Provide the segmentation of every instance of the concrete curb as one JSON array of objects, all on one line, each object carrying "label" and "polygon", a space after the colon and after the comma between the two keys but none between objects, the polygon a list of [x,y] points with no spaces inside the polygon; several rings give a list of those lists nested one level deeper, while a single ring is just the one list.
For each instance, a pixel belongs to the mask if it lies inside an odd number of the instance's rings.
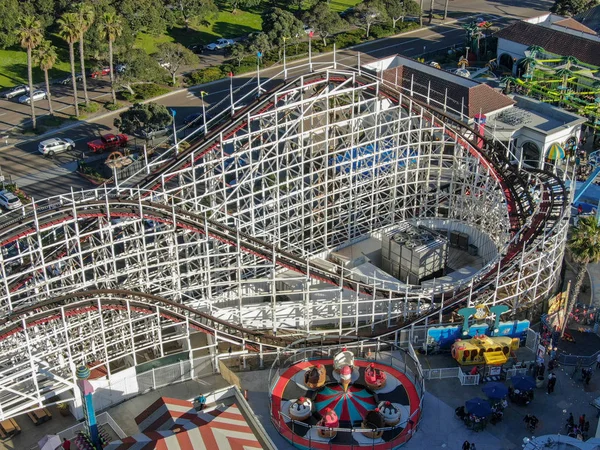
[{"label": "concrete curb", "polygon": [[[67,131],[74,128],[121,113],[127,110],[129,106],[114,111],[110,111],[86,120],[79,120],[63,127],[55,128],[40,135],[25,139],[19,140],[16,144],[0,145],[0,151],[7,148],[14,147],[21,144],[44,139],[58,132]],[[451,24],[465,20],[476,15],[470,15],[463,17],[442,22],[440,18],[438,23],[433,23],[419,28],[383,38],[371,41],[367,41],[353,46],[342,49],[336,49],[336,52],[341,51],[358,49],[366,45],[370,45],[376,42],[384,43],[388,40],[418,32],[435,26]],[[156,97],[140,102],[144,104],[154,101],[160,100],[167,97],[187,91],[191,91],[198,90],[216,83],[221,82],[225,78],[202,84],[174,90]],[[290,60],[290,63],[295,62],[308,61],[308,57]],[[332,52],[319,53],[314,57],[321,56],[332,55],[333,51]],[[264,69],[265,71],[278,66],[284,67],[279,63]],[[242,76],[252,75],[256,75],[256,71],[243,73]]]}]

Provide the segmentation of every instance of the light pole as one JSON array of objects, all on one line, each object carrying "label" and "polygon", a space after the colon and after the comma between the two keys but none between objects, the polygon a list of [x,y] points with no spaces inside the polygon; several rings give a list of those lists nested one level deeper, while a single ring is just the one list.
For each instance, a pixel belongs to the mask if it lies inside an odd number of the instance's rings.
[{"label": "light pole", "polygon": [[233,90],[233,72],[229,72],[230,84],[230,97],[231,115],[233,116],[235,111],[234,109]]},{"label": "light pole", "polygon": [[176,126],[175,122],[176,110],[174,109],[170,109],[170,112],[171,110],[173,120],[172,121],[173,127],[173,131],[175,150],[175,154],[178,155],[178,144]]},{"label": "light pole", "polygon": [[204,130],[205,136],[207,133],[207,128],[206,111],[204,99],[204,96],[208,94],[207,93],[206,91],[201,91],[200,93],[202,101],[202,112],[203,118]]},{"label": "light pole", "polygon": [[309,53],[309,71],[311,72],[313,71],[312,60],[312,44],[311,46],[313,35],[314,37],[314,31],[311,30],[308,34],[309,40],[308,55]]},{"label": "light pole", "polygon": [[289,38],[284,36],[282,39],[283,39],[283,66],[284,76],[284,80],[287,79],[287,75],[286,56],[286,42]]},{"label": "light pole", "polygon": [[260,75],[260,60],[262,56],[262,52],[258,51],[257,52],[257,77],[258,91],[257,96],[259,96],[261,92]]}]

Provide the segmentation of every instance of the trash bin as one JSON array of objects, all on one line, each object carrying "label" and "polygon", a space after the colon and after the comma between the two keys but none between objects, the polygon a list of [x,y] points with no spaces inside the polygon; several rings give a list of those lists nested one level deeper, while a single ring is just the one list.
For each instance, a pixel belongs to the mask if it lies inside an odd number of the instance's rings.
[{"label": "trash bin", "polygon": [[545,380],[544,376],[538,376],[536,379],[536,387],[538,388],[542,388],[544,386],[544,382]]}]

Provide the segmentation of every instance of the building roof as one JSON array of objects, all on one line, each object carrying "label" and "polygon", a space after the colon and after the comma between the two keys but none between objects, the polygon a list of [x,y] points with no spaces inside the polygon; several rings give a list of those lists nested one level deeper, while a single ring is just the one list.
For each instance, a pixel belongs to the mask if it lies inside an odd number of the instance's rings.
[{"label": "building roof", "polygon": [[378,65],[383,72],[384,78],[389,81],[401,83],[402,87],[408,90],[412,89],[418,99],[423,100],[429,94],[431,100],[438,105],[445,105],[449,108],[459,111],[471,118],[480,113],[487,114],[513,105],[514,101],[486,84],[450,73],[402,56],[396,56],[388,64]]},{"label": "building roof", "polygon": [[572,18],[568,18],[561,20],[557,21],[552,24],[554,26],[559,26],[586,33],[595,34],[595,32],[593,29],[589,28],[583,24]]},{"label": "building roof", "polygon": [[575,35],[540,25],[519,21],[499,31],[495,35],[496,37],[519,43],[528,46],[536,45],[551,53],[562,56],[573,56],[585,63],[600,66],[600,42],[596,36],[585,36]]}]

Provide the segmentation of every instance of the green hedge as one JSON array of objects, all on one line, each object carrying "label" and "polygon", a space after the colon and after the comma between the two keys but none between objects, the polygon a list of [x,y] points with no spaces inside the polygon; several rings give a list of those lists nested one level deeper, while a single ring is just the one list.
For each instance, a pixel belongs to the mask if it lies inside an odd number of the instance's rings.
[{"label": "green hedge", "polygon": [[123,91],[119,92],[119,97],[129,102],[133,103],[137,101],[150,99],[164,94],[170,91],[169,89],[163,86],[153,83],[148,83],[146,84],[139,84],[132,86],[133,94],[127,91]]},{"label": "green hedge", "polygon": [[195,85],[202,84],[218,80],[224,77],[228,72],[223,71],[224,66],[216,66],[214,67],[210,67],[193,72],[187,75],[187,84],[191,85]]}]

